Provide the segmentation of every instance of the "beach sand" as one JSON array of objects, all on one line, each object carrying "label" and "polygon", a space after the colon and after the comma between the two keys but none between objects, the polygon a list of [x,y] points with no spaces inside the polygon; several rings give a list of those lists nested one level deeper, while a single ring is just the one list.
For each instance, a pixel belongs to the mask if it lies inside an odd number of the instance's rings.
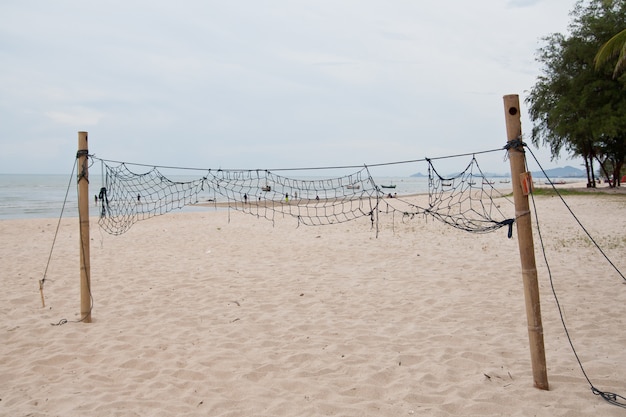
[{"label": "beach sand", "polygon": [[[535,227],[535,243],[550,391],[538,390],[533,385],[517,233],[509,240],[505,229],[480,235],[459,231],[429,218],[407,220],[382,215],[378,237],[368,218],[331,226],[299,227],[293,219],[280,217],[272,222],[239,212],[207,208],[200,212],[171,214],[139,222],[121,237],[106,234],[91,220],[91,281],[93,300],[92,324],[79,323],[79,220],[62,219],[44,286],[46,308],[42,308],[38,283],[45,271],[57,223],[55,219],[0,221],[3,292],[0,296],[0,416],[591,416],[623,416],[625,411],[593,394],[577,363],[560,320]],[[570,335],[589,378],[596,388],[626,396],[626,285],[584,235],[558,197],[537,196],[535,200],[549,265]],[[565,196],[565,200],[619,269],[626,272],[626,198],[622,195]],[[54,327],[63,318],[69,323]]]}]

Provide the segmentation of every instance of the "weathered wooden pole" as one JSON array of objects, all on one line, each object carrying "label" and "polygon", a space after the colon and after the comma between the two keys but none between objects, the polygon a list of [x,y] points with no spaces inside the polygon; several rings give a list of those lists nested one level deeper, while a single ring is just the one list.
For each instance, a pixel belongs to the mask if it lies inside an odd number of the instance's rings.
[{"label": "weathered wooden pole", "polygon": [[525,297],[526,310],[533,375],[535,387],[545,390],[549,389],[547,374],[538,282],[537,276],[528,193],[532,191],[532,181],[526,172],[525,152],[522,143],[519,99],[518,95],[505,95],[504,100],[508,154],[510,162],[516,221]]},{"label": "weathered wooden pole", "polygon": [[89,223],[89,186],[88,163],[88,136],[87,132],[78,132],[78,150],[77,154],[78,172],[77,176],[78,190],[78,204],[80,232],[80,284],[81,306],[81,321],[87,323],[91,323],[91,304],[90,269],[90,246]]}]

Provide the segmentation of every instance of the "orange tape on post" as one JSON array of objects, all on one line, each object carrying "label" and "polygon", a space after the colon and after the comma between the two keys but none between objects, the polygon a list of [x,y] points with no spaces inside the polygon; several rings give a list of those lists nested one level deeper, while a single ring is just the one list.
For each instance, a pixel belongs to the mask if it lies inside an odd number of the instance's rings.
[{"label": "orange tape on post", "polygon": [[520,176],[520,184],[522,189],[523,195],[527,196],[528,195],[534,191],[532,176],[531,172],[526,171],[528,172],[521,173]]}]

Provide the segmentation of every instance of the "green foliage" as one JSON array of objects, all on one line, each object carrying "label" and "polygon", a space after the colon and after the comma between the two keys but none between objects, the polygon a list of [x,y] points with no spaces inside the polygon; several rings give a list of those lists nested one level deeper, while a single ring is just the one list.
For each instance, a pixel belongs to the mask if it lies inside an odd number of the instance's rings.
[{"label": "green foliage", "polygon": [[533,191],[533,196],[555,196],[559,195],[564,196],[583,196],[581,195],[590,196],[608,196],[609,194],[599,191],[589,191],[577,189],[567,188],[561,188],[557,190],[551,187],[547,186],[545,187],[535,187]]},{"label": "green foliage", "polygon": [[542,144],[550,147],[553,157],[557,157],[560,151],[564,150],[571,154],[584,157],[587,162],[597,158],[603,165],[607,161],[620,170],[626,156],[626,73],[618,78],[613,77],[612,63],[601,64],[593,61],[602,45],[626,27],[626,1],[591,0],[587,6],[579,0],[571,14],[573,19],[569,27],[570,35],[555,33],[544,38],[545,44],[538,52],[537,60],[543,64],[542,72],[526,100],[529,105],[529,113],[534,125],[532,129],[532,142],[536,145]]}]

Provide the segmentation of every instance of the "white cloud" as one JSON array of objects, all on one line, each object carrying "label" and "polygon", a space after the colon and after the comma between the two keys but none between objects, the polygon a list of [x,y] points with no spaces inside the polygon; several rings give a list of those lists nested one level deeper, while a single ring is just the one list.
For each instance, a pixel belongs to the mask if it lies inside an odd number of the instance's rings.
[{"label": "white cloud", "polygon": [[44,112],[44,115],[50,119],[55,123],[68,126],[73,128],[88,127],[97,125],[104,115],[103,113],[95,110],[79,106],[74,107],[63,110],[51,110]]},{"label": "white cloud", "polygon": [[543,0],[509,0],[507,4],[510,6],[515,7],[529,7],[537,4],[541,2]]}]

